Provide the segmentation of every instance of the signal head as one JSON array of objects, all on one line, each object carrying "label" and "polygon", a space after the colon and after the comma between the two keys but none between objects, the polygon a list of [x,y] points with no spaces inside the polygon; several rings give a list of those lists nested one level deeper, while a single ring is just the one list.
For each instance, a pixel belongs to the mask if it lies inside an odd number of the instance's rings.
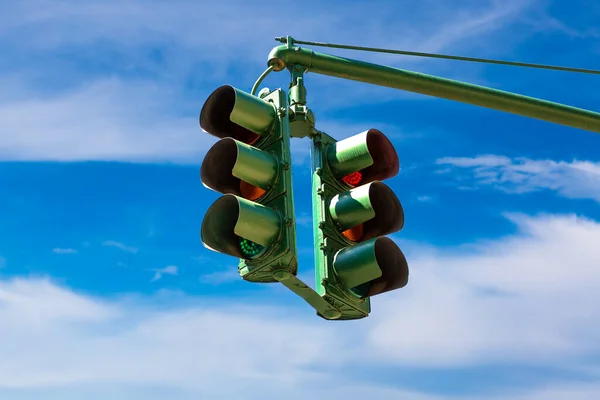
[{"label": "signal head", "polygon": [[396,151],[390,140],[380,131],[376,129],[369,130],[332,144],[327,148],[327,158],[329,166],[336,177],[352,187],[360,186],[377,180],[381,181],[395,176],[399,171],[399,159]]},{"label": "signal head", "polygon": [[239,90],[229,85],[224,85],[215,90],[208,98],[202,108],[199,119],[200,125],[207,133],[220,138],[231,137],[247,144],[254,144],[273,127],[276,117],[276,111],[273,104]]},{"label": "signal head", "polygon": [[356,295],[362,298],[374,296],[389,291],[404,287],[408,282],[409,273],[408,264],[404,255],[397,245],[387,237],[378,237],[351,247],[345,248],[336,253],[333,264],[338,279]]},{"label": "signal head", "polygon": [[231,138],[224,138],[211,147],[204,158],[201,168],[201,181],[207,187],[220,193],[237,195],[249,200],[257,200],[262,197],[271,186],[276,178],[278,167],[278,162],[271,154]]},{"label": "signal head", "polygon": [[212,250],[247,260],[256,258],[279,236],[282,228],[282,218],[279,212],[272,209],[234,195],[226,194],[215,201],[207,211],[201,227],[201,239],[205,246]]},{"label": "signal head", "polygon": [[388,186],[381,182],[376,181],[340,194],[333,197],[329,205],[329,213],[338,226],[342,235],[352,242],[360,242],[401,230],[404,225],[404,214],[402,205],[396,195]]}]

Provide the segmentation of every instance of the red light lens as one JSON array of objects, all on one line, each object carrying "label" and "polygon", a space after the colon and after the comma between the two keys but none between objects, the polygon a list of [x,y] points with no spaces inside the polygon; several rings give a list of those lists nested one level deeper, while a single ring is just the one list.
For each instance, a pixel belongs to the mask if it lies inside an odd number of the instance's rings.
[{"label": "red light lens", "polygon": [[357,186],[361,181],[363,176],[361,172],[355,172],[353,173],[348,175],[342,178],[342,180],[348,184],[353,186]]}]

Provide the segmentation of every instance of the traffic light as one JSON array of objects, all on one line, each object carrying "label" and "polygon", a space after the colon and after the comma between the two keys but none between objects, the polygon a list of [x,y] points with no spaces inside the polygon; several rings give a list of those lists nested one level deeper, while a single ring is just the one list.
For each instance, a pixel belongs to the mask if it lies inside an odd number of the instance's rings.
[{"label": "traffic light", "polygon": [[202,163],[200,174],[203,186],[223,194],[208,209],[201,225],[201,238],[204,246],[212,250],[239,258],[238,270],[243,279],[255,282],[275,282],[272,273],[276,270],[286,270],[296,276],[297,270],[296,245],[291,169],[289,119],[285,93],[279,89],[258,97],[246,93],[226,84],[215,90],[204,103],[200,115],[200,126],[208,133],[221,139],[209,149]]},{"label": "traffic light", "polygon": [[[370,297],[405,286],[408,281],[408,264],[402,252],[392,240],[384,236],[403,229],[404,215],[402,205],[392,190],[381,181],[395,176],[399,170],[398,156],[390,140],[379,130],[371,129],[338,142],[324,133],[317,134],[313,139],[313,203],[315,210],[314,226],[316,250],[316,291],[342,312],[340,316],[336,314],[335,319],[356,319],[368,316],[370,309]],[[331,320],[326,314],[321,316]]]}]

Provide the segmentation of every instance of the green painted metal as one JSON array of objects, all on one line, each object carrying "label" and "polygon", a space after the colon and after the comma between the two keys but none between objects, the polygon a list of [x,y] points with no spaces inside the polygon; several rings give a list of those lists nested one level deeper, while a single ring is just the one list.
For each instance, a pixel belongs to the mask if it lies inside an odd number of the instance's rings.
[{"label": "green painted metal", "polygon": [[[357,296],[345,289],[338,280],[333,269],[333,263],[335,255],[339,250],[352,244],[341,236],[328,211],[330,199],[349,188],[340,186],[338,182],[334,177],[327,163],[327,146],[332,144],[336,141],[322,131],[313,137],[311,155],[312,167],[313,226],[315,245],[315,291],[342,313],[338,320],[360,319],[368,316],[370,312],[370,300],[357,298]],[[323,318],[327,319],[325,315],[319,314]]]},{"label": "green painted metal", "polygon": [[268,133],[272,127],[276,117],[276,111],[272,105],[258,98],[240,90],[236,89],[235,105],[230,116],[232,122],[245,127],[251,131],[260,134]]},{"label": "green painted metal", "polygon": [[276,158],[268,153],[255,147],[236,141],[237,151],[238,156],[232,171],[232,175],[246,182],[264,189],[268,189],[276,177],[278,167]]},{"label": "green painted metal", "polygon": [[280,282],[296,294],[302,298],[317,311],[317,314],[328,320],[336,320],[342,318],[342,313],[327,300],[295,276],[284,270],[274,271],[273,277]]},{"label": "green painted metal", "polygon": [[[250,240],[265,247],[270,245],[276,237],[278,237],[283,226],[282,215],[277,211],[265,206],[236,196],[239,206],[239,214],[238,219],[234,227],[234,233],[239,236]],[[225,197],[234,195],[225,195]]]},{"label": "green painted metal", "polygon": [[[396,232],[402,229],[404,225],[404,213],[401,203],[391,188],[379,181],[375,181],[344,192],[333,197],[329,205],[329,214],[341,232],[362,225],[359,231],[361,241]],[[347,238],[353,241],[358,241],[348,236]]]},{"label": "green painted metal", "polygon": [[281,214],[273,209],[231,194],[226,194],[218,199],[209,207],[204,218],[201,229],[201,238],[204,245],[209,248],[219,252],[239,257],[243,256],[240,247],[240,238],[244,238],[263,246],[269,246],[280,234],[283,226]]},{"label": "green painted metal", "polygon": [[303,75],[305,71],[301,68],[291,67],[291,81],[289,93],[290,114],[290,123],[292,127],[291,132],[291,137],[301,138],[312,135],[314,132],[315,118],[311,110],[306,107],[306,99],[307,91],[304,84],[304,80]]},{"label": "green painted metal", "polygon": [[346,288],[351,289],[382,276],[382,272],[379,266],[375,250],[375,243],[380,238],[375,238],[357,245],[349,247],[339,251],[336,255],[333,264],[334,270],[338,279]]},{"label": "green painted metal", "polygon": [[271,103],[278,111],[276,121],[269,136],[264,141],[258,142],[255,146],[265,152],[275,156],[278,163],[278,175],[275,182],[263,198],[258,200],[261,204],[278,211],[282,217],[282,234],[260,258],[253,261],[241,260],[238,269],[243,279],[254,282],[277,282],[272,273],[276,271],[285,271],[295,276],[298,268],[297,260],[295,219],[291,165],[289,116],[285,91],[278,89],[263,97],[263,101]]},{"label": "green painted metal", "polygon": [[200,125],[207,132],[213,135],[221,138],[228,137],[238,138],[235,133],[236,125],[256,134],[261,135],[265,135],[270,133],[277,119],[277,110],[273,103],[268,102],[228,85],[224,85],[215,90],[206,101],[202,109],[200,116]]},{"label": "green painted metal", "polygon": [[221,193],[241,194],[240,180],[265,190],[269,189],[277,177],[278,165],[277,159],[269,153],[231,138],[224,138],[215,144],[206,154],[201,166],[201,180],[204,186]]},{"label": "green painted metal", "polygon": [[334,174],[340,178],[351,173],[364,169],[373,164],[373,159],[369,151],[367,143],[367,138],[368,130],[359,134],[337,142],[328,148],[327,155],[327,160],[330,167]]},{"label": "green painted metal", "polygon": [[328,208],[331,216],[340,229],[344,231],[361,224],[375,217],[376,214],[370,199],[370,191],[371,183],[342,193],[337,195],[332,198]]},{"label": "green painted metal", "polygon": [[[262,92],[262,98],[255,97],[229,86],[222,86],[210,95],[201,112],[200,121],[202,127],[212,135],[225,138],[215,144],[208,153],[201,170],[201,177],[205,185],[222,193],[229,193],[217,200],[206,213],[201,232],[203,243],[210,249],[241,258],[237,269],[244,280],[255,282],[277,282],[273,275],[275,271],[285,271],[293,275],[298,272],[291,167],[289,116],[285,92],[279,89],[266,94]],[[243,181],[266,190],[256,198],[244,199],[241,187]],[[231,137],[253,143],[249,145],[232,139]],[[236,199],[237,210],[233,200],[220,199]]]},{"label": "green painted metal", "polygon": [[[253,86],[250,93],[252,96],[256,95],[259,86],[262,82],[269,74],[273,69],[273,67],[269,66],[259,77]],[[258,96],[259,98],[262,96]]]},{"label": "green painted metal", "polygon": [[[390,140],[380,131],[376,129],[370,129],[366,131],[334,143],[328,147],[326,156],[328,164],[333,174],[338,178],[343,179],[354,186],[371,182],[375,180],[384,180],[395,176],[399,170],[399,161],[398,156],[394,147]],[[351,179],[344,178],[358,178],[358,182],[353,184]],[[376,153],[377,155],[376,160],[371,156]],[[358,176],[353,176],[358,172]]]},{"label": "green painted metal", "polygon": [[[381,286],[397,288],[406,284],[408,277],[408,266],[400,250],[387,238],[380,236],[398,231],[403,227],[404,215],[400,202],[388,186],[377,180],[353,189],[341,181],[328,162],[331,158],[336,166],[339,158],[329,156],[336,147],[336,140],[322,131],[312,137],[312,170],[313,216],[315,247],[315,262],[316,292],[341,312],[340,320],[365,318],[370,312],[369,292],[373,295],[381,293]],[[381,164],[381,156],[387,157],[387,164],[392,166],[392,175],[386,170],[379,176],[392,177],[397,171],[398,159],[390,156],[390,150],[385,144],[387,139],[380,133],[372,135],[381,152],[373,153],[371,165],[354,161],[351,156],[345,156],[343,163],[354,165],[353,169],[345,169],[344,173],[357,168],[367,169]],[[352,152],[349,145],[343,154],[355,154],[358,159],[364,158],[366,140],[354,140],[354,144],[359,150]],[[357,243],[344,236],[343,231],[362,224],[362,236]],[[318,314],[327,319],[323,314]]]},{"label": "green painted metal", "polygon": [[288,36],[289,37],[278,37],[274,40],[284,43],[288,43],[291,45],[307,45],[325,47],[349,50],[353,50],[384,53],[422,57],[467,61],[502,65],[554,70],[559,71],[583,73],[600,75],[600,70],[557,66],[553,65],[537,64],[499,60],[448,55],[436,53],[429,53],[398,50],[383,48],[377,48],[361,46],[337,44],[320,42],[297,40]]},{"label": "green painted metal", "polygon": [[280,71],[286,68],[301,67],[314,73],[363,82],[457,101],[498,110],[590,131],[600,133],[600,113],[504,91],[424,74],[365,62],[316,52],[308,49],[292,46],[288,39],[288,44],[273,48],[268,57],[268,65],[273,67],[273,71]]},{"label": "green painted metal", "polygon": [[359,298],[371,297],[382,293],[404,287],[408,282],[409,271],[408,264],[404,255],[397,245],[388,237],[382,236],[339,251],[334,259],[333,268],[340,282],[352,293]]}]

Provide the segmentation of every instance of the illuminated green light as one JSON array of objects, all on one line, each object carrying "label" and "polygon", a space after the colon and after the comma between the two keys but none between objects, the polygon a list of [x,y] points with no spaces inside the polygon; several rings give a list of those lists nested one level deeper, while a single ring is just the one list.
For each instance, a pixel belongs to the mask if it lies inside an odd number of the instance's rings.
[{"label": "illuminated green light", "polygon": [[259,254],[259,253],[263,251],[264,247],[264,246],[261,245],[251,241],[244,238],[240,238],[240,246],[242,253],[248,257],[253,257]]}]

